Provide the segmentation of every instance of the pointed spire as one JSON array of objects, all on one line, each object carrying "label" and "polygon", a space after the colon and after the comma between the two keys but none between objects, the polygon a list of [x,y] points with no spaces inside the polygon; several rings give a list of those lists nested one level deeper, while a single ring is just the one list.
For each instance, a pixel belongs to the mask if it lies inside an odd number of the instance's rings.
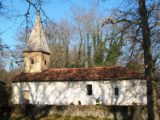
[{"label": "pointed spire", "polygon": [[43,52],[50,53],[50,50],[48,45],[47,42],[44,31],[40,15],[40,13],[38,10],[37,15],[37,16],[34,26],[30,35],[30,37],[28,41],[26,49],[23,51],[32,51],[30,52],[34,51],[38,51]]}]

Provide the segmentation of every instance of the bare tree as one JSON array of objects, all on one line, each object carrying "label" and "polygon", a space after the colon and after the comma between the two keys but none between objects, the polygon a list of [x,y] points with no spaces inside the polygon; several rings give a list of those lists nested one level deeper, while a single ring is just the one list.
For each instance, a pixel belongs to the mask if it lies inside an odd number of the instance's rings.
[{"label": "bare tree", "polygon": [[[157,13],[159,8],[156,6],[159,6],[159,2],[156,1],[147,3],[145,0],[139,0],[135,2],[134,1],[134,6],[138,6],[138,8],[133,6],[128,9],[125,10],[127,11],[117,10],[115,14],[117,16],[116,19],[112,19],[108,18],[106,20],[103,24],[107,23],[116,24],[120,24],[124,25],[123,27],[123,31],[127,31],[126,35],[127,37],[126,39],[134,40],[134,44],[131,45],[132,51],[132,53],[137,46],[140,45],[139,50],[143,50],[143,54],[144,58],[143,57],[144,62],[145,76],[145,78],[147,82],[147,100],[148,120],[158,119],[157,110],[156,112],[156,107],[157,106],[153,107],[155,100],[154,100],[156,96],[153,96],[153,85],[154,81],[152,80],[152,76],[155,64],[154,65],[155,61],[153,58],[153,54],[154,56],[152,49],[153,38],[153,34],[151,34],[152,28],[155,28],[155,26],[159,20],[159,18],[154,18]],[[154,113],[156,114],[154,117]],[[149,5],[149,7],[146,6]],[[132,36],[131,34],[132,32]]]},{"label": "bare tree", "polygon": [[70,24],[67,20],[63,19],[60,22],[56,23],[52,21],[48,22],[46,29],[46,32],[49,40],[51,51],[52,51],[51,56],[51,67],[70,67],[70,45],[71,37],[73,36],[72,31],[72,25],[70,25]]}]

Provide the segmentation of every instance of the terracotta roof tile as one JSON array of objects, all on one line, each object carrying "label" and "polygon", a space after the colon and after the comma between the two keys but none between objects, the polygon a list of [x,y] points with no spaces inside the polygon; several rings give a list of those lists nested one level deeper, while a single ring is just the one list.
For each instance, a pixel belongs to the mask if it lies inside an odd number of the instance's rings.
[{"label": "terracotta roof tile", "polygon": [[23,72],[13,78],[13,81],[41,81],[45,80],[49,81],[64,80],[64,81],[67,80],[102,80],[119,79],[134,79],[143,78],[143,75],[139,73],[128,69],[129,68],[118,66],[114,67],[98,67],[80,68],[68,68],[50,69],[46,70],[40,73],[25,73]]}]

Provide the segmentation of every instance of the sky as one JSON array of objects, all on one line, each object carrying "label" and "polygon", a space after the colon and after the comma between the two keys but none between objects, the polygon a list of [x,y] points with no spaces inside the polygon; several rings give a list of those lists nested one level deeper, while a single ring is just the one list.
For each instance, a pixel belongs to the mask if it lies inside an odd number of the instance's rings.
[{"label": "sky", "polygon": [[[3,2],[5,10],[4,8],[2,11],[3,13],[3,10],[5,14],[0,16],[0,38],[1,38],[3,43],[10,47],[11,49],[15,47],[16,45],[20,44],[17,39],[18,32],[24,28],[26,26],[24,14],[25,14],[28,7],[28,4],[24,1],[26,0],[16,0],[13,2],[10,1],[12,0],[4,0]],[[94,6],[95,7],[96,7],[98,12],[105,14],[107,14],[107,11],[111,10],[112,8],[116,8],[118,5],[122,3],[122,1],[120,0],[117,1],[117,0],[113,2],[113,0],[109,0],[106,2],[101,2],[98,4],[95,3],[94,0],[51,0],[46,0],[42,5],[42,7],[45,12],[45,13],[49,19],[51,19],[55,21],[59,21],[63,18],[71,19],[72,15],[71,9],[74,7],[82,7],[86,9],[88,9]],[[32,9],[30,15],[30,20],[32,21],[32,25],[34,23],[36,14],[34,9]],[[46,17],[42,15],[42,19],[46,19]]]},{"label": "sky", "polygon": [[[97,0],[44,0],[43,5],[42,3],[42,8],[46,15],[47,16],[44,16],[41,11],[41,17],[43,21],[48,20],[52,20],[56,22],[60,21],[62,19],[66,19],[69,21],[73,19],[73,8],[80,8],[80,10],[89,10],[93,8],[96,8],[96,13],[98,14],[102,14],[106,17],[111,10],[112,9],[117,8],[117,7],[122,5],[124,3],[123,0],[106,0],[107,1],[105,2],[101,2],[101,1],[105,1],[105,0],[99,0],[99,3],[96,3]],[[23,44],[18,40],[17,39],[20,32],[20,31],[24,30],[26,26],[26,20],[24,15],[26,12],[28,8],[28,3],[24,0],[1,0],[3,5],[4,5],[4,9],[0,9],[0,40],[1,38],[3,44],[7,45],[9,47],[9,51],[13,52],[17,45]],[[7,56],[2,58],[5,66],[6,70],[10,70],[10,68],[13,63],[12,57],[7,57]],[[29,16],[30,22],[30,28],[31,26],[32,28],[36,18],[36,11],[32,6],[30,12]],[[34,1],[36,0],[31,0]]]}]

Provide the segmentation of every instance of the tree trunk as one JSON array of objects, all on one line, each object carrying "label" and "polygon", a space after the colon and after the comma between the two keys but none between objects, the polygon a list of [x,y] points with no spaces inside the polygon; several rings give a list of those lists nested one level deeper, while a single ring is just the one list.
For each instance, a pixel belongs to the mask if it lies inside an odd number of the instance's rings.
[{"label": "tree trunk", "polygon": [[78,57],[77,66],[80,67],[81,66],[82,58],[81,59],[82,55],[82,49],[81,51],[82,47],[82,44],[83,40],[82,36],[82,32],[80,28],[80,27],[79,25],[79,29],[80,39],[80,43],[78,53]]},{"label": "tree trunk", "polygon": [[156,120],[160,120],[160,116],[158,112],[158,105],[157,101],[158,97],[157,95],[157,91],[158,85],[157,87],[158,82],[157,84],[157,79],[153,79],[152,81],[153,87],[153,97],[154,105],[153,103],[154,108],[153,106],[154,115],[154,119]]},{"label": "tree trunk", "polygon": [[147,82],[147,106],[148,120],[154,120],[153,103],[153,93],[152,76],[152,66],[153,68],[152,59],[151,45],[150,34],[150,30],[149,26],[148,19],[146,4],[146,0],[138,0],[139,4],[139,11],[141,23],[140,25],[141,25],[143,40],[143,44],[144,56],[145,72],[145,78]]},{"label": "tree trunk", "polygon": [[[69,63],[69,44],[68,41],[65,49],[65,55],[66,59],[65,66],[66,67],[68,68],[70,64]],[[66,41],[67,41],[67,40],[66,39]]]}]

